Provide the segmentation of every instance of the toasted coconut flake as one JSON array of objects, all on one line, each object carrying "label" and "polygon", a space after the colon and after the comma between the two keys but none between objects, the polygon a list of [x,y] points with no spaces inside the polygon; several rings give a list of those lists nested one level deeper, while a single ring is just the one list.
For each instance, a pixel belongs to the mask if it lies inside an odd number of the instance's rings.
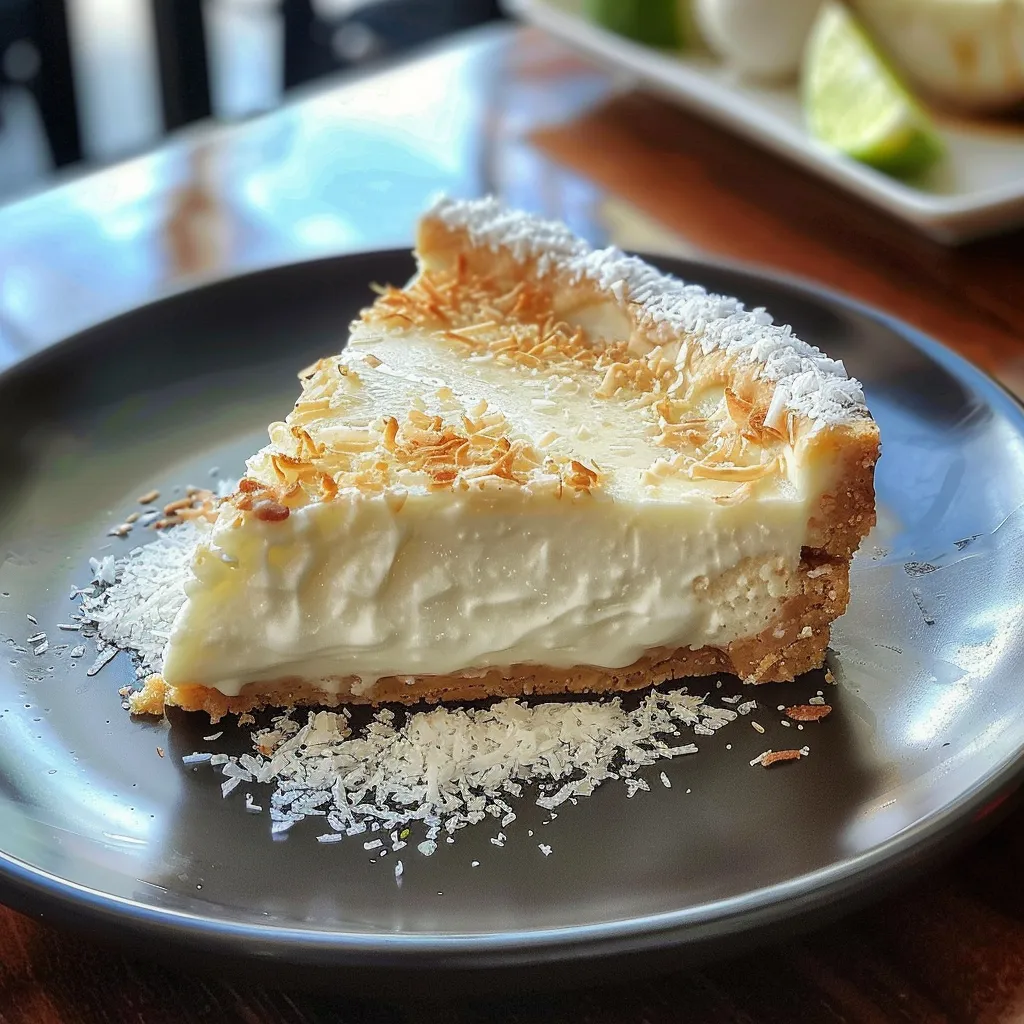
[{"label": "toasted coconut flake", "polygon": [[709,435],[706,428],[690,425],[686,423],[675,424],[663,423],[660,433],[655,437],[655,443],[679,451],[696,449],[708,443]]},{"label": "toasted coconut flake", "polygon": [[299,371],[297,376],[300,381],[304,382],[313,377],[319,372],[323,360],[319,360],[316,362],[308,365]]},{"label": "toasted coconut flake", "polygon": [[362,380],[358,373],[351,367],[343,363],[338,363],[334,366],[338,373],[344,380],[347,384],[353,387],[360,387],[362,384]]},{"label": "toasted coconut flake", "polygon": [[789,761],[798,760],[803,756],[801,750],[797,749],[785,749],[787,750],[769,751],[762,755],[759,762],[762,767],[768,768],[775,764]]},{"label": "toasted coconut flake", "polygon": [[399,428],[398,420],[394,417],[388,417],[383,435],[383,443],[385,448],[389,451],[395,451],[397,447],[396,440]]},{"label": "toasted coconut flake", "polygon": [[712,499],[716,504],[724,506],[730,506],[739,504],[748,499],[752,496],[753,490],[750,481],[742,484],[729,494],[723,495],[715,495]]},{"label": "toasted coconut flake", "polygon": [[693,479],[705,479],[735,482],[759,480],[771,474],[777,466],[777,460],[773,459],[767,462],[746,466],[742,466],[714,464],[710,465],[702,462],[697,462],[688,467],[688,475]]},{"label": "toasted coconut flake", "polygon": [[740,427],[746,427],[753,407],[751,403],[737,394],[732,388],[727,386],[724,390],[724,396],[727,412],[734,423]]},{"label": "toasted coconut flake", "polygon": [[791,706],[785,709],[786,716],[792,720],[800,722],[818,721],[828,716],[833,710],[832,706],[825,704],[807,704]]},{"label": "toasted coconut flake", "polygon": [[280,522],[288,518],[290,514],[290,509],[286,506],[278,502],[270,500],[265,500],[254,505],[253,510],[256,517],[262,521],[271,522]]},{"label": "toasted coconut flake", "polygon": [[577,490],[589,492],[598,483],[598,475],[597,471],[586,466],[574,458],[570,463],[571,474],[567,478],[565,483]]},{"label": "toasted coconut flake", "polygon": [[620,364],[616,363],[608,367],[601,384],[594,392],[595,397],[604,398],[612,398],[624,382],[624,367]]}]

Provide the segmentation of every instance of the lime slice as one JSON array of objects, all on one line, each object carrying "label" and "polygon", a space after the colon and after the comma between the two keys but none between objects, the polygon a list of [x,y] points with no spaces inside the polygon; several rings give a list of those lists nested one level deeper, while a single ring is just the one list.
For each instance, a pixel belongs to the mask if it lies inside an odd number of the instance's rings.
[{"label": "lime slice", "polygon": [[857,160],[894,175],[909,176],[921,173],[941,156],[944,148],[928,115],[906,89],[854,17],[843,4],[832,0],[824,5],[810,34],[804,56],[802,78],[805,111],[809,129],[816,138]]},{"label": "lime slice", "polygon": [[678,50],[686,47],[693,37],[693,33],[689,0],[585,0],[585,11],[590,18],[608,29],[633,40],[655,47]]}]

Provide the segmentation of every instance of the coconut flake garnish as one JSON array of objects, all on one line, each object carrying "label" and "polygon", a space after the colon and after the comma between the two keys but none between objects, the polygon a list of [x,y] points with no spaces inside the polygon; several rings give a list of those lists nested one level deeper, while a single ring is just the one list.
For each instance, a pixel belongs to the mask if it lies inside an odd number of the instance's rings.
[{"label": "coconut flake garnish", "polygon": [[[738,717],[733,711],[706,704],[704,697],[683,691],[654,690],[632,711],[625,710],[620,699],[530,705],[510,697],[484,709],[443,707],[401,716],[386,708],[378,711],[368,725],[354,734],[347,715],[330,711],[307,712],[303,725],[290,712],[274,718],[271,727],[252,734],[254,753],[230,758],[220,768],[230,782],[243,775],[275,787],[269,801],[273,829],[279,832],[312,815],[324,820],[339,836],[384,830],[392,835],[392,850],[404,848],[409,826],[416,822],[426,834],[415,846],[424,857],[434,854],[439,837],[452,838],[463,828],[494,817],[506,828],[516,817],[505,797],[519,798],[527,785],[537,788],[536,804],[549,809],[591,794],[607,780],[623,780],[630,795],[651,788],[636,772],[660,761],[697,752],[696,744],[678,741],[681,727],[712,732]],[[382,856],[382,839],[364,841],[363,850]],[[503,847],[508,837],[501,831],[490,842]]]},{"label": "coconut flake garnish", "polygon": [[136,653],[147,673],[160,671],[163,651],[171,625],[186,597],[184,587],[192,554],[201,530],[191,522],[184,522],[172,529],[162,532],[154,542],[135,549],[122,559],[106,556],[102,563],[90,558],[98,587],[81,595],[81,611],[83,623],[93,625],[102,640],[112,648],[111,658],[118,649]]},{"label": "coconut flake garnish", "polygon": [[704,353],[721,352],[776,384],[765,422],[774,429],[782,425],[788,410],[807,416],[814,427],[849,422],[867,415],[861,384],[847,375],[844,365],[794,336],[789,325],[777,325],[763,308],[748,309],[736,298],[707,292],[704,288],[681,281],[614,247],[594,250],[559,221],[550,221],[508,208],[492,196],[468,201],[439,196],[426,214],[452,228],[466,230],[473,244],[497,251],[504,249],[519,263],[534,259],[539,277],[562,272],[570,283],[587,281],[611,293],[622,306],[630,306],[639,325],[656,334],[661,329],[692,338]]}]

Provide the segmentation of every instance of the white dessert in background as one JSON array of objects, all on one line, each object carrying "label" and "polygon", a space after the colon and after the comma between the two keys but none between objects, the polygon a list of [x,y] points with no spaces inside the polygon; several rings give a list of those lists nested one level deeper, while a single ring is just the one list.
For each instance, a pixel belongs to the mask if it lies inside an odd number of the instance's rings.
[{"label": "white dessert in background", "polygon": [[822,0],[694,0],[694,15],[702,36],[710,48],[740,74],[751,79],[782,81],[795,78],[799,70],[804,46]]},{"label": "white dessert in background", "polygon": [[982,111],[1006,109],[1024,101],[1024,0],[848,0],[878,44],[886,50],[914,86],[949,105]]},{"label": "white dessert in background", "polygon": [[271,703],[462,699],[500,694],[628,689],[679,675],[731,670],[755,682],[789,678],[821,662],[831,621],[846,607],[849,558],[874,519],[872,476],[879,443],[860,388],[835,361],[740,303],[680,282],[614,250],[594,252],[561,226],[481,202],[440,201],[420,225],[419,276],[405,290],[387,289],[353,326],[348,347],[302,372],[303,392],[287,421],[270,425],[270,444],[251,459],[237,491],[221,505],[193,555],[191,579],[164,655],[163,673],[132,701],[136,711],[157,710],[166,702],[219,715]]}]

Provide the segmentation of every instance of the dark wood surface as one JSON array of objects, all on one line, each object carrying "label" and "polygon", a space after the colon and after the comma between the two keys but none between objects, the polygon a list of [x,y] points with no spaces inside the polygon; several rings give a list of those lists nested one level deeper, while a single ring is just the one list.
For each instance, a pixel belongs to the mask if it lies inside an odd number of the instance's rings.
[{"label": "dark wood surface", "polygon": [[[564,219],[597,242],[747,261],[822,282],[902,317],[972,358],[1020,394],[1024,392],[1024,234],[1018,233],[955,250],[941,247],[776,158],[644,95],[616,92],[609,76],[533,33],[488,30],[383,76],[333,84],[271,116],[242,126],[194,130],[157,152],[0,209],[0,367],[78,328],[208,275],[333,252],[408,243],[415,215],[435,187],[466,195],[495,190],[517,204]],[[411,1005],[386,992],[361,1003],[326,992],[295,992],[211,979],[148,960],[140,948],[130,957],[0,907],[0,1024],[70,1024],[160,1022],[496,1021],[631,1024],[673,1022],[1011,1022],[1024,1020],[1024,814],[1018,810],[946,867],[922,875],[911,887],[829,928],[734,961],[658,979],[564,994]]]}]

